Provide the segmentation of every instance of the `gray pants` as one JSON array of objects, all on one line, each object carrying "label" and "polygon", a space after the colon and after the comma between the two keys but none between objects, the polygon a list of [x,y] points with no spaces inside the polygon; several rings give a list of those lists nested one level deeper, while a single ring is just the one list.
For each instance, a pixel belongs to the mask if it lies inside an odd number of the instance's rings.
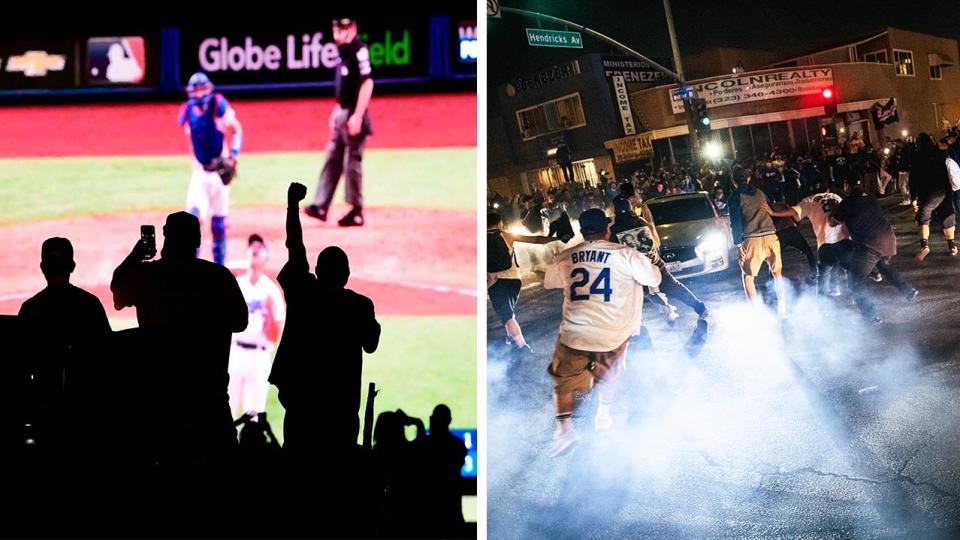
[{"label": "gray pants", "polygon": [[356,207],[362,207],[363,203],[362,188],[362,157],[366,135],[369,130],[369,118],[365,116],[361,133],[356,136],[351,136],[348,131],[347,121],[350,113],[346,110],[342,110],[335,116],[335,126],[330,140],[326,149],[326,160],[320,175],[314,201],[315,205],[325,210],[330,206],[341,176],[346,168],[346,203]]}]

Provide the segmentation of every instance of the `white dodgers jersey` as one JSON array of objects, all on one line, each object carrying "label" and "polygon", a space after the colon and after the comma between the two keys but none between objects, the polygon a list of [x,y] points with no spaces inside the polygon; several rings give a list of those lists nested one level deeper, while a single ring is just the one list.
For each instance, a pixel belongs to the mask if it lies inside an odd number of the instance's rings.
[{"label": "white dodgers jersey", "polygon": [[632,247],[607,241],[599,240],[586,242],[561,252],[547,269],[544,281],[544,288],[559,288],[564,290],[563,317],[559,331],[559,341],[569,347],[583,351],[604,352],[614,350],[629,338],[640,331],[644,294],[641,286],[659,286],[661,279],[660,270],[644,255]]},{"label": "white dodgers jersey", "polygon": [[248,272],[236,278],[248,308],[248,325],[244,331],[234,334],[234,340],[238,342],[258,345],[270,348],[271,344],[264,332],[264,324],[267,314],[267,305],[268,298],[272,300],[274,318],[279,322],[285,321],[286,312],[283,294],[278,285],[265,275],[261,275],[255,283],[251,283],[250,278],[251,274]]}]

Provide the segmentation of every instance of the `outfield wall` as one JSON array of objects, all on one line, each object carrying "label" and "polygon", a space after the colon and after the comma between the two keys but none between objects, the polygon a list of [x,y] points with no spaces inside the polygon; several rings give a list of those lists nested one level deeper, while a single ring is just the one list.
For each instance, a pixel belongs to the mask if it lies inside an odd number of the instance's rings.
[{"label": "outfield wall", "polygon": [[[277,24],[216,22],[148,29],[117,25],[112,32],[92,34],[84,29],[56,37],[0,38],[0,99],[10,100],[19,98],[101,96],[107,99],[140,96],[150,99],[180,95],[187,80],[193,72],[205,71],[220,89],[253,94],[314,91],[328,92],[332,86],[339,53],[332,37],[329,17],[313,17]],[[387,17],[372,15],[359,21],[359,37],[367,44],[376,83],[390,87],[448,86],[458,81],[475,84],[477,47],[475,19],[444,14],[424,15],[412,14]]]}]

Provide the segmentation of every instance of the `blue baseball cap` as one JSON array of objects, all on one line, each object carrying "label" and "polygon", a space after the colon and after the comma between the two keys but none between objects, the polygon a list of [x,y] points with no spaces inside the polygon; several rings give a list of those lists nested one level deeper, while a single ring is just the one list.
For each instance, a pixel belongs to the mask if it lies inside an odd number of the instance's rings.
[{"label": "blue baseball cap", "polygon": [[200,87],[205,86],[212,86],[212,83],[209,78],[205,73],[201,72],[195,72],[190,78],[187,85],[187,90],[192,91]]},{"label": "blue baseball cap", "polygon": [[581,232],[584,236],[602,233],[606,230],[610,222],[603,210],[595,208],[584,211],[579,217],[579,223]]}]

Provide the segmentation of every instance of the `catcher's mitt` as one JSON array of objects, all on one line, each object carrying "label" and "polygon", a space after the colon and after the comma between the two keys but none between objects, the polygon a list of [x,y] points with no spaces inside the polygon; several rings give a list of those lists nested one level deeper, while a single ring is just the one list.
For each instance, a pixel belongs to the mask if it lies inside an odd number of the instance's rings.
[{"label": "catcher's mitt", "polygon": [[232,158],[218,158],[205,168],[208,171],[217,173],[220,177],[224,185],[229,185],[237,174],[237,161]]}]

